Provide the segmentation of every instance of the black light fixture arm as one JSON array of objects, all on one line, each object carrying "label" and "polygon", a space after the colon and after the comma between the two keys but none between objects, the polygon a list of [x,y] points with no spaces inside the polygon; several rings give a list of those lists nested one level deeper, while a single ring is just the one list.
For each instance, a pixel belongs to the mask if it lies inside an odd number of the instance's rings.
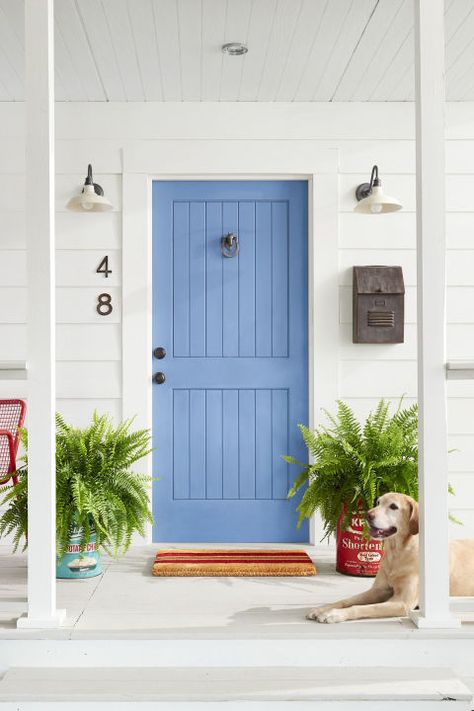
[{"label": "black light fixture arm", "polygon": [[356,197],[358,201],[368,197],[371,194],[373,187],[380,187],[381,183],[378,172],[378,166],[374,165],[371,172],[370,183],[363,183],[358,186],[356,190]]},{"label": "black light fixture arm", "polygon": [[92,168],[92,164],[88,164],[88,172],[85,181],[84,185],[93,185],[94,189],[94,192],[98,195],[102,196],[104,195],[104,191],[102,187],[98,184],[93,182]]}]

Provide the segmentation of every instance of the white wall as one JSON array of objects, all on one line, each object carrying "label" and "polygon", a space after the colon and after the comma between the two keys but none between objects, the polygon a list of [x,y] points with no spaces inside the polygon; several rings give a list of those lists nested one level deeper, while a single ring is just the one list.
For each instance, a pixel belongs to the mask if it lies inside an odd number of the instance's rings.
[{"label": "white wall", "polygon": [[[363,417],[381,396],[397,398],[405,392],[408,404],[416,396],[415,271],[415,167],[413,106],[402,104],[101,104],[60,104],[57,108],[57,220],[58,408],[74,423],[84,424],[94,408],[121,417],[121,356],[120,309],[121,287],[121,189],[122,149],[129,141],[183,139],[182,150],[187,151],[186,138],[255,139],[255,151],[263,139],[317,139],[323,147],[337,147],[340,152],[340,198],[339,251],[340,315],[339,392]],[[450,104],[447,117],[448,359],[474,359],[474,104]],[[0,360],[25,359],[26,276],[25,271],[23,105],[0,103],[0,172],[3,178],[0,193]],[[382,346],[351,344],[351,267],[356,264],[402,264],[406,283],[406,342],[402,345]],[[449,383],[449,421],[450,445],[458,450],[450,455],[450,478],[458,493],[450,502],[454,513],[466,523],[454,529],[454,536],[474,536],[474,381]],[[402,200],[404,211],[392,215],[365,216],[352,213],[354,187],[366,181],[374,162],[378,162],[385,189]],[[67,212],[64,203],[81,186],[89,160],[94,165],[95,177],[115,206],[112,213],[86,215]],[[110,317],[99,317],[95,310],[97,296],[102,290],[112,293],[114,310]],[[0,381],[0,396],[23,393],[25,386]],[[94,270],[107,253],[113,273],[107,280]]]}]

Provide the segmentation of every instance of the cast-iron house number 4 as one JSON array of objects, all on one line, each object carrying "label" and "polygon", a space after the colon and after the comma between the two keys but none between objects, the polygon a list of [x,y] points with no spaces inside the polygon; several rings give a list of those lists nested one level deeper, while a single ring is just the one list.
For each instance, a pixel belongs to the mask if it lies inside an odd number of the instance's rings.
[{"label": "cast-iron house number 4", "polygon": [[[98,295],[98,302],[96,308],[98,314],[102,316],[107,316],[111,314],[113,310],[112,301],[112,296],[108,293],[102,293]],[[108,254],[102,260],[95,271],[100,274],[103,274],[105,278],[108,278],[108,275],[112,273],[112,269],[109,269]]]}]

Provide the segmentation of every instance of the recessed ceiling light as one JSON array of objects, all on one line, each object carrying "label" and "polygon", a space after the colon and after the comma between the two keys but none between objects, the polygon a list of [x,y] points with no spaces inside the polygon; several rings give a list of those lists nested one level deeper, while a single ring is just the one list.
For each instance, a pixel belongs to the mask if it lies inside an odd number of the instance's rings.
[{"label": "recessed ceiling light", "polygon": [[223,53],[228,54],[234,56],[238,56],[246,54],[248,52],[248,48],[245,44],[238,42],[231,42],[223,45],[221,49]]}]

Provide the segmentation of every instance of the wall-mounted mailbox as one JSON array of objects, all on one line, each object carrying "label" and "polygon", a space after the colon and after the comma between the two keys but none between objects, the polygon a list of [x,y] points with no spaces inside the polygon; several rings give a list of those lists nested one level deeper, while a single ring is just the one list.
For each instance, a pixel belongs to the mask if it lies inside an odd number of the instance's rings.
[{"label": "wall-mounted mailbox", "polygon": [[405,291],[402,268],[398,266],[355,266],[353,270],[353,343],[404,343],[404,297]]}]

